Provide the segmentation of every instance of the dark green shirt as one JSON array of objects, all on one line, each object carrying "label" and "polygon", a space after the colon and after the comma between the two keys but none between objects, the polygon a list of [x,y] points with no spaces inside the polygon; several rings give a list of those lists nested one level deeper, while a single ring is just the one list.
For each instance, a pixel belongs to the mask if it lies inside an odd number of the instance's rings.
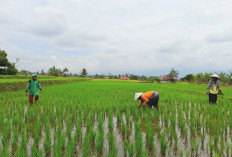
[{"label": "dark green shirt", "polygon": [[38,79],[34,81],[32,78],[31,80],[29,80],[26,90],[26,92],[29,91],[29,95],[35,95],[33,96],[38,95],[39,95],[38,89],[42,90],[42,88],[41,87]]}]

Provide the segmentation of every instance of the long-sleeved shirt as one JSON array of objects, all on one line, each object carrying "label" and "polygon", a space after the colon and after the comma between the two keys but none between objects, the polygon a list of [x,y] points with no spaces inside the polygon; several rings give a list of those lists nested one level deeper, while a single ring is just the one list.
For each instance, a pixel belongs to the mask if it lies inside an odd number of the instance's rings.
[{"label": "long-sleeved shirt", "polygon": [[36,80],[30,79],[32,80],[29,80],[26,90],[27,93],[29,90],[29,95],[35,95],[33,96],[38,95],[39,95],[38,89],[42,90],[42,88],[41,87],[38,79]]},{"label": "long-sleeved shirt", "polygon": [[210,80],[208,84],[208,88],[206,89],[209,89],[211,94],[218,94],[218,90],[220,90],[219,80],[216,81],[216,83],[212,80]]},{"label": "long-sleeved shirt", "polygon": [[148,102],[150,98],[151,98],[154,93],[154,91],[148,91],[150,92],[143,93],[141,96],[142,99],[146,102]]}]

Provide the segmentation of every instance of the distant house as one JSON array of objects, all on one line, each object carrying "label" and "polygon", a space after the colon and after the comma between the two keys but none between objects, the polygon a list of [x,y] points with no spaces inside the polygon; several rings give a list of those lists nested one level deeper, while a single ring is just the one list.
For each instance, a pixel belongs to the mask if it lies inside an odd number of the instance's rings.
[{"label": "distant house", "polygon": [[120,77],[120,80],[129,80],[129,78],[127,77]]},{"label": "distant house", "polygon": [[177,81],[177,77],[175,77],[172,79],[169,75],[166,75],[162,76],[157,79],[159,83],[175,83]]}]

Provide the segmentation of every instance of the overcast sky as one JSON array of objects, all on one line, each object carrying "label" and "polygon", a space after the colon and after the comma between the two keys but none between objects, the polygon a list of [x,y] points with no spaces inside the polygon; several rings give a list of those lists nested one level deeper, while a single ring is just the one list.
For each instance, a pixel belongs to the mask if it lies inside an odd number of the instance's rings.
[{"label": "overcast sky", "polygon": [[0,0],[0,49],[7,51],[9,60],[13,62],[19,57],[20,63],[17,64],[17,68],[33,71],[37,71],[43,69],[47,71],[52,65],[62,69],[66,67],[73,73],[78,73],[85,67],[90,74],[101,73],[107,74],[111,73],[115,74],[120,73],[131,73],[149,75],[162,75],[168,73],[172,67],[179,71],[181,76],[189,73],[222,71],[227,72],[232,68],[232,13],[231,8],[232,4],[232,0]]}]

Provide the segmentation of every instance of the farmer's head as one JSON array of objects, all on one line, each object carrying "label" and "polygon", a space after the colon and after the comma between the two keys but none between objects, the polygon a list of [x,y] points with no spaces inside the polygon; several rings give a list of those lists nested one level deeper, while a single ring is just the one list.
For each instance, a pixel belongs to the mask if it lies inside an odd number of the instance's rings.
[{"label": "farmer's head", "polygon": [[35,74],[32,74],[32,78],[33,80],[37,80],[37,74],[33,73]]},{"label": "farmer's head", "polygon": [[216,82],[219,78],[220,77],[216,74],[214,74],[209,77],[213,78],[211,79]]},{"label": "farmer's head", "polygon": [[141,95],[144,93],[135,93],[135,98],[133,99],[137,100],[141,100]]}]

